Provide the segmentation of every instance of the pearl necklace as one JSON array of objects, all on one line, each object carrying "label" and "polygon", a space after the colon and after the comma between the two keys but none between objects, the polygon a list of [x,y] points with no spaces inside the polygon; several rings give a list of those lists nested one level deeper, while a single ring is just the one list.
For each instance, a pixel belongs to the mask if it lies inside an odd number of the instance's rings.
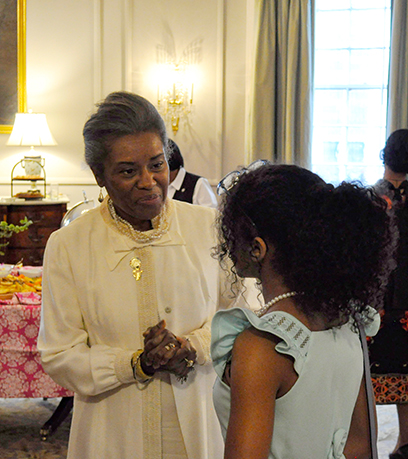
[{"label": "pearl necklace", "polygon": [[121,233],[126,235],[135,241],[141,243],[150,243],[156,239],[158,239],[168,231],[169,225],[168,219],[170,214],[170,206],[167,199],[158,216],[154,217],[152,221],[153,230],[141,231],[137,230],[128,222],[122,218],[116,213],[112,200],[109,197],[108,202],[108,206],[109,212],[117,228]]},{"label": "pearl necklace", "polygon": [[292,291],[275,297],[264,305],[263,307],[255,311],[255,314],[259,317],[260,317],[266,313],[271,306],[284,299],[292,297],[298,294],[297,292],[293,291]]}]

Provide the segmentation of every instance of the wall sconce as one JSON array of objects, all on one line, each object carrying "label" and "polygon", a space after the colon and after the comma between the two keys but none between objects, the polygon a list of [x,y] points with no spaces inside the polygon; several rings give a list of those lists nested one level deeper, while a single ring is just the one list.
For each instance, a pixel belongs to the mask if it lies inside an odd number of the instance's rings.
[{"label": "wall sconce", "polygon": [[179,131],[180,120],[183,120],[186,124],[189,120],[189,115],[191,114],[193,105],[194,80],[192,77],[192,71],[183,63],[177,64],[167,63],[159,66],[159,81],[157,89],[157,98],[158,110],[162,115],[166,123],[170,123],[174,135]]}]

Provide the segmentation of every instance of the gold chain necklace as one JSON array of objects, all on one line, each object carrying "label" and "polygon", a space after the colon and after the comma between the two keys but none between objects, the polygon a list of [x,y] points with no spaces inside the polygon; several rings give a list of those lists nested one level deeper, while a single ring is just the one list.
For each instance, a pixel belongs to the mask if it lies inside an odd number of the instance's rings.
[{"label": "gold chain necklace", "polygon": [[117,228],[121,233],[126,235],[136,242],[144,243],[148,243],[159,238],[168,231],[169,225],[168,219],[170,212],[170,207],[167,200],[165,202],[159,214],[151,220],[153,228],[154,229],[146,231],[141,231],[137,230],[127,221],[122,218],[116,213],[112,200],[109,197],[108,202],[108,206],[109,212]]}]

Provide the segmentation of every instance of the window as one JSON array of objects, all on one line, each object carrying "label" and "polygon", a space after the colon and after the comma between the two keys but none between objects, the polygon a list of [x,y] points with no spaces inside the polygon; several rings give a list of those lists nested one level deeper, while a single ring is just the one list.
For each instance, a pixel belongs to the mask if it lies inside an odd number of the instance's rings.
[{"label": "window", "polygon": [[344,180],[358,180],[365,184],[372,184],[383,175],[383,166],[379,156],[386,139],[386,120],[390,33],[390,0],[316,0],[315,59],[315,72],[312,169],[327,181],[336,184]]}]

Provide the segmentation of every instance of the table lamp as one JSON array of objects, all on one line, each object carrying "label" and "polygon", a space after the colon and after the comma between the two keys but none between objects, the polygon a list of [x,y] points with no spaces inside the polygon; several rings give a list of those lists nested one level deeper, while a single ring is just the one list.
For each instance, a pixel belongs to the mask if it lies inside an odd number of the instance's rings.
[{"label": "table lamp", "polygon": [[[34,198],[41,195],[35,185],[36,180],[42,179],[41,174],[44,167],[44,158],[36,154],[34,146],[52,146],[57,144],[51,133],[46,119],[46,115],[42,113],[33,113],[30,109],[28,113],[17,113],[11,134],[6,144],[8,146],[30,146],[31,148],[28,156],[24,156],[23,160],[19,161],[13,169],[20,163],[25,171],[25,178],[32,181],[31,189],[27,193]],[[14,179],[19,179],[22,177],[14,177]],[[13,179],[13,172],[12,173],[12,181]]]},{"label": "table lamp", "polygon": [[30,109],[28,113],[16,113],[15,120],[12,131],[7,142],[7,146],[31,146],[31,154],[35,154],[34,147],[37,146],[52,146],[57,144],[51,133],[46,119],[46,115],[42,113],[33,113]]}]

